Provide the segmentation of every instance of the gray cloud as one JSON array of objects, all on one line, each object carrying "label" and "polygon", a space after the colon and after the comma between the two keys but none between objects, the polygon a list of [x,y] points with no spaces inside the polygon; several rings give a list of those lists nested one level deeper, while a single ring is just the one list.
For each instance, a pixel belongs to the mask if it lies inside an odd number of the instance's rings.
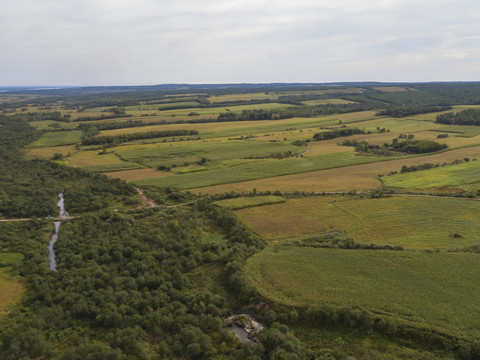
[{"label": "gray cloud", "polygon": [[0,85],[68,85],[147,84],[174,82],[260,82],[284,81],[307,82],[374,80],[394,81],[480,80],[480,31],[478,25],[480,18],[480,4],[472,0],[428,0],[421,2],[410,0],[359,1],[355,0],[320,1],[302,0],[293,1],[279,0],[202,0],[62,0],[3,0],[0,6],[0,48]]}]

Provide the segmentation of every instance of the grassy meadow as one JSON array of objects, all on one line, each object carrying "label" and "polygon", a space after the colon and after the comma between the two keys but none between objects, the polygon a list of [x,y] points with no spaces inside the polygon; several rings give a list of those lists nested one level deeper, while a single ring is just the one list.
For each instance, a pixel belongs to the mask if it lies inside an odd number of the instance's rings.
[{"label": "grassy meadow", "polygon": [[390,187],[412,189],[427,189],[451,187],[460,187],[464,185],[477,184],[480,182],[480,162],[476,161],[461,163],[463,164],[448,165],[430,169],[387,176],[382,179],[384,185]]},{"label": "grassy meadow", "polygon": [[83,135],[83,131],[79,130],[73,130],[71,131],[64,131],[48,132],[43,134],[40,138],[29,145],[28,147],[43,147],[56,146],[69,145],[77,143],[81,141]]},{"label": "grassy meadow", "polygon": [[[260,191],[273,191],[292,192],[300,190],[310,192],[337,192],[381,188],[382,183],[378,178],[379,173],[385,175],[391,172],[400,172],[403,165],[410,166],[428,163],[447,163],[467,157],[471,159],[480,158],[480,145],[464,148],[451,150],[431,155],[420,155],[393,160],[377,161],[376,157],[370,158],[370,162],[363,164],[328,169],[280,176],[275,176],[261,179],[195,188],[194,192],[214,194],[235,191],[239,192],[250,191],[254,188]],[[316,144],[313,142],[312,149],[304,156],[307,158],[316,153]],[[388,185],[387,180],[396,178],[391,176],[381,178]],[[330,145],[326,149],[335,148],[354,149],[346,147],[337,147]],[[323,143],[318,146],[324,149]]]},{"label": "grassy meadow", "polygon": [[225,207],[229,209],[234,210],[259,206],[286,202],[286,199],[280,196],[267,195],[265,196],[260,196],[242,197],[222,200],[214,202],[217,206]]},{"label": "grassy meadow", "polygon": [[368,157],[356,156],[350,152],[341,152],[309,157],[292,157],[284,159],[261,159],[257,161],[248,162],[243,164],[228,168],[220,168],[189,174],[181,174],[164,178],[146,179],[135,181],[137,185],[147,185],[165,187],[175,186],[181,189],[189,189],[221,184],[231,183],[255,179],[269,178],[275,176],[292,174],[324,169],[339,167],[384,160],[382,157]]},{"label": "grassy meadow", "polygon": [[480,202],[474,200],[415,196],[397,196],[378,199],[361,199],[354,197],[328,196],[289,199],[286,203],[269,205],[236,211],[237,215],[255,231],[273,242],[291,240],[327,232],[341,232],[354,239],[355,242],[367,245],[372,244],[401,246],[407,249],[422,250],[429,249],[454,250],[480,244],[480,220],[475,216],[480,210]]},{"label": "grassy meadow", "polygon": [[25,287],[18,276],[12,276],[12,266],[20,263],[23,259],[23,255],[18,253],[2,253],[0,256],[0,316],[7,312],[11,307],[19,302],[21,297],[25,290]]},{"label": "grassy meadow", "polygon": [[434,328],[451,335],[476,341],[480,340],[480,330],[477,325],[480,320],[480,315],[477,310],[477,304],[480,299],[480,290],[477,285],[480,278],[480,269],[478,265],[478,254],[466,253],[435,253],[377,250],[353,250],[288,247],[271,247],[253,256],[247,263],[247,272],[250,280],[256,287],[262,296],[276,303],[298,306],[321,304],[340,307],[367,309],[378,315],[406,322],[420,328]]}]

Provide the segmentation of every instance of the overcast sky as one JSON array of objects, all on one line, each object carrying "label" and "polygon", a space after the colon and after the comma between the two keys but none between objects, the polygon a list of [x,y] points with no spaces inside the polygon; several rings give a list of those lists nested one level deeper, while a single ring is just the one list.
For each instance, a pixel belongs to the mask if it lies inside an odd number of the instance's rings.
[{"label": "overcast sky", "polygon": [[476,0],[198,0],[0,0],[0,85],[122,85],[176,83],[300,82],[367,81],[480,81],[480,2]]}]

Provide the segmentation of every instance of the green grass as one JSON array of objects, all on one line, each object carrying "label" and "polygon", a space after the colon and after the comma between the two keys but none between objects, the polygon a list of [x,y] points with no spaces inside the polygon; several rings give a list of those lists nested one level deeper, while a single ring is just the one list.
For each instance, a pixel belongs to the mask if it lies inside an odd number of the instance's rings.
[{"label": "green grass", "polygon": [[217,205],[233,210],[265,205],[278,203],[282,203],[286,202],[286,199],[280,196],[268,195],[270,196],[262,196],[242,197],[222,200],[214,202]]},{"label": "green grass", "polygon": [[255,155],[267,155],[275,153],[283,153],[289,151],[296,152],[303,151],[305,147],[298,147],[286,142],[255,141],[237,140],[229,141],[184,143],[186,142],[167,143],[163,143],[141,146],[141,145],[129,147],[119,147],[116,152],[126,161],[139,163],[149,167],[155,168],[161,165],[169,166],[175,164],[179,166],[186,162],[198,162],[204,157],[208,159],[207,166],[212,167],[221,165],[222,161],[234,158],[242,158]]},{"label": "green grass", "polygon": [[197,106],[200,104],[196,101],[182,101],[184,102],[162,103],[156,104],[152,104],[137,106],[129,106],[124,108],[127,114],[135,114],[148,113],[152,111],[158,111],[181,107],[187,107],[192,108]]},{"label": "green grass", "polygon": [[18,277],[12,277],[12,266],[17,265],[23,260],[23,255],[18,253],[2,253],[0,256],[0,314],[8,310],[11,306],[20,301],[21,296],[25,290],[20,278]]},{"label": "green grass", "polygon": [[4,267],[9,266],[16,265],[21,263],[23,259],[23,254],[17,253],[0,253],[0,267]]},{"label": "green grass", "polygon": [[44,147],[53,146],[68,145],[78,143],[81,141],[83,135],[83,131],[79,130],[74,130],[72,131],[64,131],[48,132],[44,134],[36,141],[30,144],[28,147]]},{"label": "green grass", "polygon": [[295,106],[295,105],[276,103],[265,103],[261,104],[257,104],[241,105],[222,107],[216,108],[194,108],[171,110],[163,110],[158,113],[160,115],[169,116],[173,115],[178,116],[188,116],[189,113],[194,112],[199,114],[197,116],[193,116],[190,118],[201,117],[209,117],[216,118],[221,113],[225,112],[227,108],[231,112],[239,113],[245,110],[250,110],[263,109],[267,110],[272,109],[283,109],[289,107]]},{"label": "green grass", "polygon": [[[480,202],[471,200],[434,197],[395,197],[379,199],[350,200],[335,202],[333,206],[351,216],[351,221],[345,226],[346,232],[358,242],[366,244],[370,243],[399,245],[411,249],[457,249],[480,243],[480,219],[477,215],[480,211]],[[451,236],[456,233],[461,234],[460,238]]]},{"label": "green grass", "polygon": [[269,99],[277,99],[279,96],[274,93],[257,92],[259,93],[232,94],[226,95],[209,96],[208,100],[213,103],[217,102],[240,101],[260,100]]},{"label": "green grass", "polygon": [[359,307],[384,316],[402,320],[419,327],[433,327],[456,336],[478,340],[480,336],[478,304],[480,300],[480,289],[478,285],[480,278],[479,255],[470,253],[429,253],[421,252],[324,249],[289,247],[282,247],[278,249],[268,248],[249,259],[246,268],[248,276],[261,295],[274,302],[296,306],[323,304],[342,307]]},{"label": "green grass", "polygon": [[128,162],[120,162],[122,163],[101,164],[95,165],[91,165],[79,166],[83,169],[88,170],[94,172],[108,172],[126,170],[141,169],[145,167],[139,164]]},{"label": "green grass", "polygon": [[459,186],[477,183],[480,182],[480,161],[474,161],[455,165],[449,165],[431,169],[388,176],[382,178],[384,186],[402,188],[421,188],[426,189]]},{"label": "green grass", "polygon": [[47,130],[51,131],[57,128],[70,129],[74,130],[77,126],[77,124],[73,123],[64,122],[49,120],[44,120],[42,121],[35,121],[29,122],[29,124],[39,130]]},{"label": "green grass", "polygon": [[288,158],[279,160],[275,159],[264,159],[230,168],[219,168],[196,173],[177,175],[161,178],[136,180],[135,183],[141,186],[149,185],[163,187],[176,187],[182,189],[188,189],[213,185],[237,182],[305,172],[371,162],[385,160],[385,158],[379,157],[357,156],[350,152],[344,152],[297,158]]},{"label": "green grass", "polygon": [[[411,249],[421,250],[430,248],[448,250],[460,249],[473,245],[480,244],[480,219],[477,215],[480,211],[480,202],[472,200],[437,197],[402,196],[378,199],[358,199],[338,196],[314,197],[288,200],[285,204],[267,205],[246,210],[240,210],[236,213],[258,233],[270,240],[288,240],[333,231],[345,233],[359,243],[383,245],[389,244]],[[459,233],[461,237],[452,236]]]}]

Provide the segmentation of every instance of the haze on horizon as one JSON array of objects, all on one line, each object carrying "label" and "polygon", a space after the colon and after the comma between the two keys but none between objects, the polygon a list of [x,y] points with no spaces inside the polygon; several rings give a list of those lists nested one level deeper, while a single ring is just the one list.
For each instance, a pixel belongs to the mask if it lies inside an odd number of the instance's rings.
[{"label": "haze on horizon", "polygon": [[0,86],[44,86],[135,85],[169,83],[240,83],[370,81],[422,82],[427,81],[480,81],[480,3],[472,0],[426,0],[421,2],[410,0],[339,0],[335,2],[307,0],[288,1],[246,0],[205,0],[200,2],[191,0],[43,0],[4,0],[0,5],[0,49]]}]

